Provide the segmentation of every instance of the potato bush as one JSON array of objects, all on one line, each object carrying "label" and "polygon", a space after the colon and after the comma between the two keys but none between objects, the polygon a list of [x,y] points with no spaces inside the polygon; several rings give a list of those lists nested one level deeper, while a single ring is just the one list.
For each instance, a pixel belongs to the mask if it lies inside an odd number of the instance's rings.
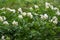
[{"label": "potato bush", "polygon": [[55,1],[57,0],[52,1],[50,0],[15,0],[17,1],[13,0],[0,0],[0,4],[1,2],[0,7],[0,40],[60,40],[60,6],[58,2],[59,2],[59,0]]}]

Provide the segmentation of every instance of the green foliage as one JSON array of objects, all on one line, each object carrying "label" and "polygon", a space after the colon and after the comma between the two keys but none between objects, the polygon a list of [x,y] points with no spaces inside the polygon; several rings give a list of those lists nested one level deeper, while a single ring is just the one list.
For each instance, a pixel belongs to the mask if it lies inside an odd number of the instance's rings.
[{"label": "green foliage", "polygon": [[[0,39],[3,40],[1,39],[2,35],[4,35],[6,40],[60,40],[60,17],[59,19],[60,16],[55,15],[57,14],[53,14],[56,12],[53,10],[50,9],[52,8],[46,9],[45,8],[45,2],[47,1],[51,3],[51,4],[59,8],[60,10],[60,7],[59,0],[55,1],[57,0],[53,1],[54,0],[50,1],[52,0],[0,0],[0,8],[4,7],[8,8],[7,7],[16,9],[16,11],[15,13],[9,11],[5,9],[6,10],[0,10],[0,16],[4,16],[8,19],[5,20],[9,22],[9,25],[4,25],[3,22],[0,22]],[[22,19],[20,19],[19,20],[18,15],[22,13],[18,13],[18,10],[17,10],[20,6],[21,7],[23,11],[24,12],[29,13],[27,12],[31,12],[33,16],[32,20],[31,18],[26,16]],[[50,19],[54,16],[57,16],[58,19],[59,23],[58,24],[54,24],[50,22],[49,23],[49,19]],[[44,20],[43,21],[40,17],[40,14],[45,14],[45,13],[49,15],[49,18],[48,19]],[[19,25],[17,26],[13,26],[12,23],[14,20],[18,22]],[[39,7],[37,10],[36,8],[35,10],[34,5],[38,5]],[[34,9],[31,10],[28,8],[32,7]],[[38,15],[39,16],[34,15],[36,12]],[[58,6],[56,6],[56,5],[57,5]],[[5,12],[5,13],[4,14],[4,12]]]}]

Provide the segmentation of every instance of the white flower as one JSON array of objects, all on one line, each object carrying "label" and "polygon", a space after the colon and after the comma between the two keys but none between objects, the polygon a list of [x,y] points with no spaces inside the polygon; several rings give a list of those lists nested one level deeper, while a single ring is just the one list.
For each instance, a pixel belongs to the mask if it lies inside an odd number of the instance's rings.
[{"label": "white flower", "polygon": [[45,4],[46,8],[49,8],[50,4],[51,3],[46,2]]},{"label": "white flower", "polygon": [[55,16],[54,15],[52,19],[54,20],[57,20],[57,17]]},{"label": "white flower", "polygon": [[53,23],[56,24],[59,22],[56,20],[54,20]]},{"label": "white flower", "polygon": [[56,16],[53,16],[51,20],[52,23],[54,20],[58,20]]},{"label": "white flower", "polygon": [[42,15],[40,15],[41,17],[41,19],[47,19],[48,17],[48,15],[46,14]]},{"label": "white flower", "polygon": [[56,13],[59,17],[60,14],[59,9]]},{"label": "white flower", "polygon": [[14,21],[12,23],[14,26],[18,26],[18,22]]},{"label": "white flower", "polygon": [[8,10],[12,10],[10,8],[6,8]]},{"label": "white flower", "polygon": [[26,16],[26,12],[24,12],[20,13],[24,16]]},{"label": "white flower", "polygon": [[5,8],[10,11],[12,10],[9,8]]},{"label": "white flower", "polygon": [[14,9],[9,10],[14,13],[17,11]]},{"label": "white flower", "polygon": [[28,16],[32,15],[31,12],[28,12],[27,15]]},{"label": "white flower", "polygon": [[53,10],[56,8],[52,7],[54,6],[49,3],[47,1],[45,4],[46,8],[50,8],[49,7]]},{"label": "white flower", "polygon": [[15,9],[5,8],[8,10],[14,13],[17,11]]},{"label": "white flower", "polygon": [[39,8],[39,6],[38,5],[34,5],[35,8]]},{"label": "white flower", "polygon": [[54,8],[53,5],[50,5],[50,7],[53,11]]},{"label": "white flower", "polygon": [[0,16],[0,20],[1,22],[4,21],[2,17],[3,16]]},{"label": "white flower", "polygon": [[22,13],[22,8],[19,8],[18,11]]},{"label": "white flower", "polygon": [[4,16],[2,16],[3,20],[6,20],[6,17]]},{"label": "white flower", "polygon": [[0,37],[3,39],[1,40],[6,40],[4,38],[6,37],[4,36]]},{"label": "white flower", "polygon": [[46,14],[44,14],[44,19],[47,19],[48,17],[48,15]]},{"label": "white flower", "polygon": [[30,11],[29,13],[28,11],[27,15],[28,17],[33,18],[33,16]]},{"label": "white flower", "polygon": [[52,19],[50,20],[49,21],[49,22],[53,22],[53,19]]},{"label": "white flower", "polygon": [[5,10],[5,7],[4,7],[0,9],[1,10]]},{"label": "white flower", "polygon": [[6,21],[4,21],[3,24],[8,25],[10,24]]},{"label": "white flower", "polygon": [[53,16],[53,17],[50,22],[54,22],[52,23],[56,24],[58,23],[58,20],[56,16]]},{"label": "white flower", "polygon": [[30,18],[33,18],[33,15],[30,15]]},{"label": "white flower", "polygon": [[53,10],[60,10],[56,7],[55,6]]},{"label": "white flower", "polygon": [[18,15],[19,20],[20,18],[23,19],[23,16],[22,15]]},{"label": "white flower", "polygon": [[44,19],[44,15],[41,14],[40,17],[41,15],[41,19]]}]

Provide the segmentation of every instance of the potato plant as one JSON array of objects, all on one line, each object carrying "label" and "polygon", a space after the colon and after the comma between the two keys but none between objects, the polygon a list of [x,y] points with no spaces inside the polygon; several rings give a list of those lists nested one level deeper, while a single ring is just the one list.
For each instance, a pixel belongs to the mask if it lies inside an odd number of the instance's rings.
[{"label": "potato plant", "polygon": [[59,3],[56,3],[60,1],[58,0],[59,1],[53,0],[55,1],[45,0],[29,0],[31,1],[27,0],[15,0],[17,1],[13,0],[8,1],[10,0],[1,0],[0,3],[1,3],[0,6],[1,4],[0,9],[0,40],[60,40],[60,9],[59,5],[60,7]]}]

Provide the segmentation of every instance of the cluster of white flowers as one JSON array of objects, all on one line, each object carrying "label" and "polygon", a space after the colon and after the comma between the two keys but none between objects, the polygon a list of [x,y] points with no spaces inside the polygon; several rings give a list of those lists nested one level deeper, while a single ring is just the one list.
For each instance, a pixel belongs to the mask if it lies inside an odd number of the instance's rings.
[{"label": "cluster of white flowers", "polygon": [[39,8],[39,6],[38,5],[34,5],[35,8]]},{"label": "cluster of white flowers", "polygon": [[53,10],[60,10],[56,7],[54,7]]},{"label": "cluster of white flowers", "polygon": [[53,5],[49,4],[51,3],[46,2],[45,4],[46,8],[50,8],[49,7],[52,9],[54,9]]},{"label": "cluster of white flowers", "polygon": [[[17,16],[19,17],[17,18],[23,18],[23,16],[27,16],[31,18],[33,18],[33,16],[31,12],[29,12],[27,13],[22,11],[22,8],[19,8],[18,11],[22,14]],[[36,8],[39,6],[35,5]],[[31,6],[31,8],[32,8],[32,7]]]},{"label": "cluster of white flowers", "polygon": [[15,9],[7,8],[4,7],[0,9],[1,10],[5,10],[5,9],[14,13],[17,11]]},{"label": "cluster of white flowers", "polygon": [[6,17],[4,16],[0,16],[0,21],[2,22],[6,20]]},{"label": "cluster of white flowers", "polygon": [[41,17],[41,19],[47,19],[48,17],[48,15],[46,14],[42,15],[40,15]]},{"label": "cluster of white flowers", "polygon": [[18,22],[16,22],[15,20],[12,22],[13,26],[18,26]]},{"label": "cluster of white flowers", "polygon": [[23,16],[22,15],[18,15],[19,20],[20,19],[23,19]]},{"label": "cluster of white flowers", "polygon": [[8,21],[4,21],[3,24],[8,25],[9,25]]},{"label": "cluster of white flowers", "polygon": [[1,10],[5,10],[5,7],[4,7],[0,9]]},{"label": "cluster of white flowers", "polygon": [[56,16],[53,16],[53,17],[50,22],[54,22],[52,23],[56,24],[58,23],[58,20]]},{"label": "cluster of white flowers", "polygon": [[[20,8],[19,7],[18,12],[20,12],[20,14],[18,16],[19,19],[23,19],[24,16],[29,16],[27,17],[33,18],[33,16],[31,12],[29,12],[27,13],[22,11],[22,8]],[[0,16],[0,21],[3,22],[4,25],[9,25],[9,22],[7,21],[5,16]],[[15,13],[17,11],[15,9],[7,8],[3,8],[0,10],[4,10],[5,9],[11,12]],[[12,25],[17,26],[18,26],[18,22],[14,21],[13,20]],[[37,7],[39,6],[35,5],[36,8],[39,8]]]},{"label": "cluster of white flowers", "polygon": [[18,8],[18,10],[21,14],[23,12],[22,9],[23,8]]},{"label": "cluster of white flowers", "polygon": [[6,9],[14,13],[17,11],[15,9],[7,8]]},{"label": "cluster of white flowers", "polygon": [[[58,8],[53,6],[54,5],[49,4],[49,6],[52,10],[56,10],[56,13],[59,17],[60,13],[60,12]],[[48,5],[48,4],[47,3],[47,5]]]},{"label": "cluster of white flowers", "polygon": [[6,18],[5,16],[0,16],[0,22],[3,22],[3,24],[8,25],[10,24],[6,21],[5,22]]},{"label": "cluster of white flowers", "polygon": [[[49,4],[51,3],[46,2],[45,4],[46,8],[50,8],[49,7],[53,10],[55,10],[56,14],[56,15],[60,16],[60,12],[58,8],[53,6],[54,5]],[[58,20],[56,16],[53,16],[53,17],[50,22],[54,22],[52,23],[56,24],[58,23]]]},{"label": "cluster of white flowers", "polygon": [[53,6],[54,5],[49,4],[51,3],[46,2],[46,8],[49,8],[49,6],[52,10],[56,10],[56,14],[59,15],[60,15],[60,12],[58,8]]},{"label": "cluster of white flowers", "polygon": [[2,36],[1,39],[4,40],[5,40],[5,36]]},{"label": "cluster of white flowers", "polygon": [[4,16],[2,16],[3,20],[6,20],[6,17]]},{"label": "cluster of white flowers", "polygon": [[3,17],[1,16],[0,15],[0,20],[1,22],[4,21]]},{"label": "cluster of white flowers", "polygon": [[[4,25],[9,25],[8,21],[6,21],[6,17],[4,16],[0,16],[0,22],[3,22]],[[18,26],[18,22],[14,21],[12,23],[14,26]],[[19,18],[22,18],[22,15],[19,15]]]},{"label": "cluster of white flowers", "polygon": [[24,16],[26,16],[28,14],[25,12],[20,13]]},{"label": "cluster of white flowers", "polygon": [[31,12],[25,13],[27,12],[22,12],[22,13],[18,15],[18,16],[19,19],[23,19],[24,16],[29,16],[27,17],[33,18],[33,16]]},{"label": "cluster of white flowers", "polygon": [[49,7],[53,10],[60,10],[56,7],[55,7],[49,3],[47,2],[46,1],[45,6],[46,8],[50,8]]},{"label": "cluster of white flowers", "polygon": [[[15,19],[12,23],[13,26],[18,26],[18,22],[15,21]],[[9,25],[8,21],[4,21],[3,24],[8,25]]]},{"label": "cluster of white flowers", "polygon": [[56,13],[58,16],[60,15],[60,11],[58,9]]},{"label": "cluster of white flowers", "polygon": [[27,15],[28,17],[33,18],[33,16],[31,12],[28,12]]},{"label": "cluster of white flowers", "polygon": [[51,3],[46,2],[45,4],[46,8],[49,8],[50,4]]},{"label": "cluster of white flowers", "polygon": [[[18,8],[18,12],[20,12],[20,14],[18,16],[19,19],[23,19],[24,15],[25,16],[32,18],[33,18],[33,16],[31,12],[23,12],[22,8]],[[56,13],[58,15],[60,15],[60,12],[58,8],[53,6],[54,5],[49,4],[51,3],[46,2],[45,4],[46,8],[51,8],[53,10],[57,10]],[[6,21],[6,17],[4,16],[0,16],[0,21],[4,23],[2,24],[9,25],[8,21]],[[0,9],[0,10],[4,10],[5,9],[14,13],[17,11],[15,9],[7,8],[4,7]],[[57,16],[56,18],[55,16],[51,19],[51,23],[52,22],[55,24],[59,23],[58,22]],[[41,14],[40,17],[41,15],[41,19],[48,19],[48,15],[46,14]],[[13,20],[12,24],[17,26],[18,24],[18,22],[14,21]],[[35,8],[39,8],[39,6],[38,5],[34,5]],[[34,15],[38,16],[40,14],[35,13]],[[28,8],[32,10],[33,8],[32,7]]]}]

